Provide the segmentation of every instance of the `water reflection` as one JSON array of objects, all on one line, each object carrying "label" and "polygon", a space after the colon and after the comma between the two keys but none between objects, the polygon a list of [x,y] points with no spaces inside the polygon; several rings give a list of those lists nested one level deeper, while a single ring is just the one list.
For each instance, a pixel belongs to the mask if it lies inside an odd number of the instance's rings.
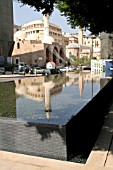
[{"label": "water reflection", "polygon": [[47,119],[49,120],[51,112],[52,112],[51,101],[51,96],[55,95],[61,92],[62,90],[63,85],[66,81],[66,74],[62,74],[61,76],[60,74],[58,75],[45,77],[41,77],[24,79],[17,81],[15,81],[16,87],[15,89],[16,93],[17,94],[21,96],[22,95],[23,95],[28,98],[38,101],[44,101],[45,105],[45,111]]},{"label": "water reflection", "polygon": [[78,80],[79,89],[80,93],[80,96],[82,96],[82,94],[84,86],[84,79],[82,73],[80,73]]},{"label": "water reflection", "polygon": [[[30,104],[32,103],[32,100],[39,101],[37,102],[37,109],[36,105],[34,106],[36,109],[33,111],[37,114],[37,118],[42,119],[46,118],[45,117],[43,113],[44,111],[47,119],[48,121],[50,118],[55,119],[61,118],[60,112],[64,113],[65,114],[64,118],[66,118],[66,110],[69,112],[73,111],[72,113],[68,113],[68,115],[74,114],[74,110],[75,109],[70,108],[70,106],[77,105],[78,111],[81,104],[82,107],[82,104],[87,102],[92,97],[92,93],[90,97],[90,95],[91,91],[87,97],[83,95],[83,99],[81,101],[80,99],[82,96],[83,91],[84,87],[84,82],[85,84],[85,88],[90,83],[92,79],[89,73],[85,74],[81,73],[79,75],[73,74],[65,74],[45,77],[41,77],[29,78],[15,81],[16,86],[15,90],[17,95],[21,96],[20,97],[24,96],[26,98],[31,99]],[[96,78],[95,77],[93,81],[94,83],[98,81],[100,80]],[[20,117],[21,113],[17,111],[18,117]],[[34,109],[32,105],[31,107],[32,107],[31,113],[33,109]],[[87,93],[86,89],[84,93]],[[27,113],[28,111],[29,110],[24,111]],[[28,102],[30,101],[26,99]],[[17,101],[17,105],[19,104]],[[65,108],[69,107],[68,108],[68,109]],[[29,117],[28,114],[27,117]],[[40,110],[40,115],[39,113]]]},{"label": "water reflection", "polygon": [[[98,77],[92,77],[90,73],[70,74],[53,75],[51,76],[34,77],[22,79],[17,80],[13,82],[4,83],[0,83],[1,88],[0,89],[2,90],[0,96],[2,99],[2,104],[1,108],[0,115],[4,117],[14,117],[18,120],[26,121],[41,122],[47,123],[49,120],[49,123],[60,124],[65,124],[73,115],[77,114],[79,110],[83,108],[92,98],[92,97],[96,95],[100,89],[100,78]],[[4,90],[1,89],[4,88]]]}]

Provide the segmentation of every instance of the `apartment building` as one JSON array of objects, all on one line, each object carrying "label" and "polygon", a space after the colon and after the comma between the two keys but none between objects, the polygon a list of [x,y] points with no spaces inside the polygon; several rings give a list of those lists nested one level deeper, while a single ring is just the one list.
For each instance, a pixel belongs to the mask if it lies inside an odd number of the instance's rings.
[{"label": "apartment building", "polygon": [[91,58],[92,57],[93,58],[94,57],[98,59],[102,58],[101,57],[100,55],[101,51],[101,44],[100,35],[97,36],[93,35],[84,35],[83,38],[83,44],[89,46],[91,46],[92,50]]},{"label": "apartment building", "polygon": [[66,47],[66,56],[69,58],[74,55],[75,56],[81,58],[85,56],[87,56],[89,58],[94,58],[94,57],[98,59],[100,59],[101,51],[100,52],[101,46],[100,36],[86,35],[84,34],[82,29],[79,29],[77,34],[68,34],[69,39],[69,43]]}]

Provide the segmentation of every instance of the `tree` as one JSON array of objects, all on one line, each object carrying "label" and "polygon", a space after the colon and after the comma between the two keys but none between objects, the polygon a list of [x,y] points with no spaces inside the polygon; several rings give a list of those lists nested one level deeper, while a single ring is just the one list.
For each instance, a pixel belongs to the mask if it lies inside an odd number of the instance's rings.
[{"label": "tree", "polygon": [[113,16],[113,0],[76,0],[70,1],[72,0],[57,0],[57,4],[56,7],[60,10],[61,14],[67,17],[67,20],[70,25],[71,23],[72,28],[74,28],[77,26],[81,26],[79,27],[85,28],[92,32],[93,34],[97,34],[103,31],[105,32],[112,33],[113,31],[113,23],[110,18]]},{"label": "tree", "polygon": [[90,66],[91,62],[91,58],[89,58],[86,56],[85,56],[81,58],[79,58],[75,56],[73,56],[73,61],[72,59],[71,65],[78,66],[79,65],[83,65]]},{"label": "tree", "polygon": [[111,19],[111,18],[113,15],[113,0],[71,0],[17,0],[18,2],[22,2],[24,6],[25,5],[27,4],[31,6],[31,7],[35,7],[36,10],[39,11],[43,10],[42,11],[43,14],[49,13],[50,14],[52,13],[54,9],[54,5],[60,10],[61,14],[62,15],[63,15],[67,18],[67,22],[70,24],[72,28],[76,28],[78,25],[79,27],[87,29],[93,33],[91,34],[97,34],[103,31],[108,33],[112,33],[113,31],[113,23]]},{"label": "tree", "polygon": [[41,11],[42,9],[42,14],[47,14],[48,12],[50,15],[53,11],[54,10],[54,6],[55,0],[15,0],[19,2],[20,2],[24,5],[28,5],[35,8],[37,11]]}]

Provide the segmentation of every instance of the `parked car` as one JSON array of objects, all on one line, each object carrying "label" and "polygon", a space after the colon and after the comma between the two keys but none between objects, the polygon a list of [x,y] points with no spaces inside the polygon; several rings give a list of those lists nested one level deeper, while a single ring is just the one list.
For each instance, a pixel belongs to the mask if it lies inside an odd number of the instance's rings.
[{"label": "parked car", "polygon": [[5,74],[5,68],[4,67],[0,67],[0,74]]},{"label": "parked car", "polygon": [[49,69],[45,69],[42,74],[43,75],[47,75],[45,76],[50,75],[51,75],[51,71]]},{"label": "parked car", "polygon": [[64,72],[68,72],[68,67],[67,67],[60,68],[60,71]]},{"label": "parked car", "polygon": [[18,67],[14,67],[12,71],[12,74],[19,74],[19,70]]},{"label": "parked car", "polygon": [[25,68],[23,67],[22,66],[19,70],[19,74],[21,75],[25,75]]},{"label": "parked car", "polygon": [[33,67],[29,67],[29,71],[28,74],[34,74],[34,68]]},{"label": "parked car", "polygon": [[51,69],[51,74],[61,74],[63,72],[59,69]]},{"label": "parked car", "polygon": [[91,70],[91,67],[90,66],[86,66],[82,69],[85,70]]},{"label": "parked car", "polygon": [[44,70],[45,69],[43,69],[39,67],[35,67],[33,72],[35,73],[33,74],[42,74]]},{"label": "parked car", "polygon": [[63,73],[59,70],[61,69],[45,69],[42,74],[43,75],[48,75],[59,74]]},{"label": "parked car", "polygon": [[30,69],[30,67],[28,66],[24,66],[25,70],[25,73],[28,74]]},{"label": "parked car", "polygon": [[75,67],[73,66],[68,66],[68,71],[71,71],[75,69]]}]

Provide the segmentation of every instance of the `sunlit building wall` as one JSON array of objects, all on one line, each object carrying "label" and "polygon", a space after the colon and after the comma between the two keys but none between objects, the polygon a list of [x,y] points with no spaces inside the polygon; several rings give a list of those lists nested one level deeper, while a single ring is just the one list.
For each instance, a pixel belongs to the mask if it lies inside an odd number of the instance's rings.
[{"label": "sunlit building wall", "polygon": [[83,44],[91,47],[92,49],[92,53],[91,57],[93,58],[94,57],[98,59],[100,59],[101,45],[100,36],[95,36],[89,35],[85,36],[84,34],[83,40]]},{"label": "sunlit building wall", "polygon": [[[44,35],[44,20],[37,20],[30,22],[23,25],[22,25],[21,29],[23,33],[23,35],[24,35],[26,36],[22,38],[28,40],[41,40],[43,43]],[[54,38],[54,39],[56,43],[61,43],[62,45],[62,31],[60,27],[52,23],[49,23],[49,35]]]},{"label": "sunlit building wall", "polygon": [[[85,35],[82,30],[83,29],[79,29],[78,32],[79,33],[73,34],[64,34],[64,36],[69,38],[68,45],[66,47],[66,56],[69,58],[71,54],[74,55],[77,57],[81,58],[82,57],[87,56],[89,58],[94,58],[94,57],[98,59],[100,59],[101,47],[101,45],[100,36]],[[70,47],[70,46],[72,47],[72,46],[75,48],[71,48]],[[78,46],[79,48],[79,53],[78,50]],[[76,51],[76,55],[75,55],[75,51]],[[69,48],[71,49],[70,51]]]}]

